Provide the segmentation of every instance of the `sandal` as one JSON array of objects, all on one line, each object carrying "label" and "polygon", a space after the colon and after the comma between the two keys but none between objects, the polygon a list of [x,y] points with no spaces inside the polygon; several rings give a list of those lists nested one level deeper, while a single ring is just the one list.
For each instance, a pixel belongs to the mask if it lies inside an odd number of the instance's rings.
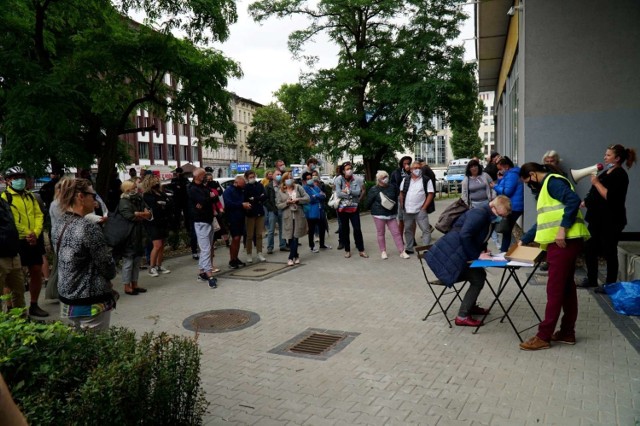
[{"label": "sandal", "polygon": [[365,258],[369,258],[369,255],[365,252],[363,251],[359,253],[359,256]]},{"label": "sandal", "polygon": [[349,258],[351,257],[351,253],[349,252],[345,252],[344,258],[345,256],[345,258]]},{"label": "sandal", "polygon": [[128,295],[137,295],[140,293],[136,290],[138,289],[134,289],[131,291],[124,290],[124,293]]},{"label": "sandal", "polygon": [[135,287],[132,289],[138,293],[146,293],[147,291],[147,289],[140,287]]}]

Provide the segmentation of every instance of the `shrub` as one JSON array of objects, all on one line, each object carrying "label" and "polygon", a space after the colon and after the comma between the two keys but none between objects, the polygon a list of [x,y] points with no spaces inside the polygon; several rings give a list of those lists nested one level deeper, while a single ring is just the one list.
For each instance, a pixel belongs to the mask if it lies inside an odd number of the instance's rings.
[{"label": "shrub", "polygon": [[23,310],[15,309],[8,314],[0,313],[0,370],[13,394],[14,398],[31,425],[89,425],[108,424],[137,425],[200,425],[207,406],[199,376],[201,353],[194,339],[168,335],[147,333],[136,339],[135,332],[122,328],[113,328],[103,333],[79,332],[58,322],[46,324],[29,321],[21,316]]}]

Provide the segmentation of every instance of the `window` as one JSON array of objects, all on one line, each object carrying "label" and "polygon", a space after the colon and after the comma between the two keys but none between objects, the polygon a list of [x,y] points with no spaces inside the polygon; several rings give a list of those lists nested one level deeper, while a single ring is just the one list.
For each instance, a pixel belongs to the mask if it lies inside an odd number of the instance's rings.
[{"label": "window", "polygon": [[485,106],[484,109],[484,113],[485,117],[487,115],[489,115],[489,107]]},{"label": "window", "polygon": [[176,146],[174,145],[167,145],[167,159],[170,160],[175,160],[176,158],[176,149],[175,151]]},{"label": "window", "polygon": [[445,136],[438,136],[437,139],[437,163],[440,164],[445,164],[446,162],[446,143]]},{"label": "window", "polygon": [[139,142],[138,144],[138,148],[139,158],[146,159],[150,158],[149,157],[149,144],[145,142]]},{"label": "window", "polygon": [[492,106],[490,107],[490,111],[489,115],[493,116],[494,114],[494,107]]},{"label": "window", "polygon": [[154,159],[157,160],[161,160],[163,159],[163,155],[162,144],[157,144],[155,143],[153,144],[154,148]]},{"label": "window", "polygon": [[188,146],[182,146],[180,147],[181,151],[180,150],[181,157],[181,161],[191,161],[191,160],[188,154],[189,153]]},{"label": "window", "polygon": [[490,142],[494,142],[495,140],[495,132],[491,132],[490,135]]},{"label": "window", "polygon": [[485,143],[489,141],[489,135],[488,137],[489,133],[488,132],[484,132],[484,136],[483,140]]},{"label": "window", "polygon": [[431,164],[436,163],[436,146],[435,141],[431,140],[426,143],[426,155],[425,155],[427,163]]},{"label": "window", "polygon": [[194,137],[196,136],[196,126],[192,125],[190,127],[191,136]]},{"label": "window", "polygon": [[193,146],[191,147],[192,151],[192,160],[190,161],[198,161],[199,159],[199,153],[198,148],[197,146]]}]

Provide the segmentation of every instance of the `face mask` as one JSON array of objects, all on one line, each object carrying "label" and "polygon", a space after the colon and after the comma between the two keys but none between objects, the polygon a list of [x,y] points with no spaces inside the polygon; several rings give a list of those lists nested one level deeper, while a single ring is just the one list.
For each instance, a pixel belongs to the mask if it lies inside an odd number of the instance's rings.
[{"label": "face mask", "polygon": [[495,224],[499,223],[502,219],[502,217],[498,216],[496,216],[493,220],[492,218],[492,223],[496,223]]},{"label": "face mask", "polygon": [[353,171],[351,170],[346,170],[345,172],[345,176],[347,177],[351,177],[353,173]]},{"label": "face mask", "polygon": [[285,181],[285,185],[288,186],[292,186],[293,184],[293,179],[286,179]]},{"label": "face mask", "polygon": [[255,178],[250,178],[249,180],[248,178],[248,183],[253,184],[257,181],[256,180]]},{"label": "face mask", "polygon": [[316,169],[316,165],[315,164],[311,164],[310,169],[310,170],[314,170]]},{"label": "face mask", "polygon": [[26,180],[23,178],[18,178],[20,179],[15,179],[11,181],[11,186],[14,190],[19,191],[21,191],[25,189],[26,185]]},{"label": "face mask", "polygon": [[281,172],[284,172],[285,170],[285,166],[284,165],[279,168]]},{"label": "face mask", "polygon": [[388,185],[389,180],[389,179],[390,178],[386,177],[382,179],[381,182],[386,185],[387,183]]},{"label": "face mask", "polygon": [[276,175],[274,179],[277,181],[275,182],[280,182],[282,177],[281,175]]},{"label": "face mask", "polygon": [[533,194],[536,195],[540,193],[542,186],[542,184],[538,182],[534,182],[530,180],[527,184],[527,185]]},{"label": "face mask", "polygon": [[422,171],[419,169],[414,169],[413,171],[412,169],[412,174],[417,177],[419,177],[421,175]]},{"label": "face mask", "polygon": [[310,186],[313,185],[314,181],[313,179],[309,179],[305,182]]}]

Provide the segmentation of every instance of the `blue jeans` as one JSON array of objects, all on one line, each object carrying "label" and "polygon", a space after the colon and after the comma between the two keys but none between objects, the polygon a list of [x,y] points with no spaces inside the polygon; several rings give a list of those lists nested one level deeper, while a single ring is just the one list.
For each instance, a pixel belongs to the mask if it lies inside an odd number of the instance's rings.
[{"label": "blue jeans", "polygon": [[279,236],[279,248],[286,248],[286,241],[283,236],[282,216],[280,212],[269,212],[268,217],[269,224],[268,228],[267,241],[267,250],[273,250],[274,246],[274,234],[276,223],[278,226]]}]

